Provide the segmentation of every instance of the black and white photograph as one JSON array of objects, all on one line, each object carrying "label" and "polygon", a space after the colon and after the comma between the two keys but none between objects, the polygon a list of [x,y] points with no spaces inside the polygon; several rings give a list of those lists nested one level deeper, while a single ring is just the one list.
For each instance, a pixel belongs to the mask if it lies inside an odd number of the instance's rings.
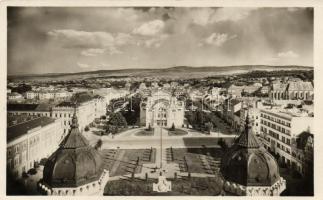
[{"label": "black and white photograph", "polygon": [[5,156],[6,174],[4,189],[7,196],[91,196],[203,196],[314,196],[314,103],[314,7],[233,7],[209,6],[205,7],[183,6],[28,6],[6,6],[6,64],[5,97],[6,135],[2,134],[2,140],[6,140]]}]

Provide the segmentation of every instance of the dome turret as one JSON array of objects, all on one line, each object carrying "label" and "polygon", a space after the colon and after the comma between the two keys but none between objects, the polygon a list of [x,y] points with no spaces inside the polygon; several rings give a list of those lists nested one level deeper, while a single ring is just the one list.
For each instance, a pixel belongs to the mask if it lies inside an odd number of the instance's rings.
[{"label": "dome turret", "polygon": [[232,193],[232,185],[241,189],[241,190],[237,189],[233,190],[234,191],[240,191],[239,195],[250,195],[247,190],[247,188],[255,188],[260,187],[262,188],[271,187],[282,180],[279,173],[279,168],[277,163],[274,157],[268,152],[266,150],[258,140],[256,136],[252,132],[252,130],[249,124],[249,117],[247,116],[244,130],[236,141],[233,145],[224,156],[221,163],[221,169],[220,169],[222,176],[225,181],[225,190]]},{"label": "dome turret", "polygon": [[47,187],[54,188],[76,188],[90,183],[99,182],[105,172],[103,166],[103,162],[101,156],[97,150],[90,146],[87,140],[80,132],[78,128],[78,122],[75,110],[72,120],[71,128],[68,134],[64,139],[59,146],[58,150],[51,155],[45,165],[43,175],[43,182]]}]

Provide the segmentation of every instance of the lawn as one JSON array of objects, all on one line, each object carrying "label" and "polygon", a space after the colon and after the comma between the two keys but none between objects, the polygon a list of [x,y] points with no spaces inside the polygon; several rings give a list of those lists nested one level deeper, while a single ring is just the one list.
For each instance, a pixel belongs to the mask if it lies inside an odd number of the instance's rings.
[{"label": "lawn", "polygon": [[125,196],[155,196],[159,195],[166,196],[183,196],[187,195],[204,196],[217,196],[221,194],[222,188],[217,178],[203,178],[191,177],[193,178],[171,179],[167,179],[172,182],[172,191],[167,193],[158,193],[153,191],[153,183],[157,183],[156,179],[143,180],[136,178],[132,180],[128,179],[114,181],[110,181],[105,187],[104,191],[104,195],[109,195],[114,196],[118,195]]},{"label": "lawn", "polygon": [[[134,173],[140,173],[142,168],[142,164],[147,163],[154,163],[155,161],[156,153],[156,149],[152,148],[154,149],[116,149],[104,150],[102,151],[104,159],[105,167],[110,172],[110,176],[116,176],[129,174]],[[137,165],[137,160],[139,161]]]},{"label": "lawn", "polygon": [[145,129],[144,130],[140,130],[140,131],[134,134],[137,136],[153,136],[154,134],[154,130],[153,129],[149,131],[150,130]]},{"label": "lawn", "polygon": [[167,129],[168,131],[168,135],[171,136],[178,136],[187,135],[188,134],[187,131],[181,129],[177,129],[173,130]]},{"label": "lawn", "polygon": [[[171,149],[167,149],[167,158],[168,163],[172,163],[173,162],[178,163],[182,172],[200,173],[215,174],[219,169],[220,160],[221,160],[223,153],[221,149],[219,148],[175,148]],[[173,153],[173,158],[171,155],[171,150]]]}]

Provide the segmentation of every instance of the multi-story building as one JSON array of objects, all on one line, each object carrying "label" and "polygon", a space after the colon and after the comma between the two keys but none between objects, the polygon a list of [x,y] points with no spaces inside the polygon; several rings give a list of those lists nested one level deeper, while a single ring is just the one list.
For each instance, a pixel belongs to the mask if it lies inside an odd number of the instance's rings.
[{"label": "multi-story building", "polygon": [[[79,120],[79,124],[80,130],[82,130],[88,125],[96,118],[98,118],[106,114],[106,103],[104,98],[100,96],[96,95],[98,96],[91,97],[91,99],[87,99],[86,101],[78,101],[77,104],[76,110],[76,114]],[[51,116],[54,118],[62,118],[63,120],[63,134],[67,134],[71,124],[71,122],[75,107],[75,103],[73,102],[63,102],[59,104],[52,108],[52,111]]]},{"label": "multi-story building", "polygon": [[231,98],[224,101],[224,105],[223,116],[226,121],[234,128],[239,128],[240,126],[240,124],[237,124],[237,120],[235,121],[235,114],[240,117],[240,114],[238,114],[240,111],[242,107],[242,103],[240,100],[236,99],[233,99]]},{"label": "multi-story building", "polygon": [[27,99],[35,99],[42,100],[49,99],[62,98],[66,98],[71,96],[71,93],[67,92],[68,91],[56,90],[41,90],[37,91],[29,91],[25,94]]},{"label": "multi-story building", "polygon": [[155,92],[149,97],[148,97],[147,101],[142,102],[140,106],[141,109],[140,114],[140,121],[141,125],[148,127],[149,125],[152,127],[157,126],[170,127],[174,124],[175,127],[181,127],[184,123],[184,102],[177,100],[177,98],[169,93],[160,90]]},{"label": "multi-story building", "polygon": [[8,93],[7,96],[8,100],[11,101],[16,101],[24,99],[24,97],[20,94],[16,92],[12,92],[14,93]]},{"label": "multi-story building", "polygon": [[21,176],[23,172],[26,172],[30,169],[34,167],[35,163],[40,162],[41,158],[46,158],[58,148],[59,143],[63,138],[62,132],[63,134],[62,124],[60,119],[55,119],[48,117],[43,117],[23,115],[8,116],[7,139],[7,167],[16,177]]},{"label": "multi-story building", "polygon": [[313,117],[308,116],[306,113],[300,113],[292,112],[287,110],[275,109],[260,109],[260,134],[265,147],[269,150],[275,154],[280,157],[281,161],[285,163],[289,166],[292,166],[300,172],[304,171],[302,163],[293,152],[294,152],[295,143],[297,139],[303,131],[310,130],[313,125]]},{"label": "multi-story building", "polygon": [[298,82],[278,83],[273,83],[270,93],[270,97],[273,101],[282,100],[313,100],[314,89],[312,83],[310,82],[296,81]]}]

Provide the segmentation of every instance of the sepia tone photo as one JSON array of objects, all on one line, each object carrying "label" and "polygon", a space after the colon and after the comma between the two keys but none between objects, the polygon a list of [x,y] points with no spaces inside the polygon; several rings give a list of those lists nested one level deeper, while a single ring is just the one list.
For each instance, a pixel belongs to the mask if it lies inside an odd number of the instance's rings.
[{"label": "sepia tone photo", "polygon": [[7,74],[6,181],[6,195],[57,196],[265,196],[314,196],[314,68],[313,63],[314,11],[311,7],[57,7],[7,6]]}]

